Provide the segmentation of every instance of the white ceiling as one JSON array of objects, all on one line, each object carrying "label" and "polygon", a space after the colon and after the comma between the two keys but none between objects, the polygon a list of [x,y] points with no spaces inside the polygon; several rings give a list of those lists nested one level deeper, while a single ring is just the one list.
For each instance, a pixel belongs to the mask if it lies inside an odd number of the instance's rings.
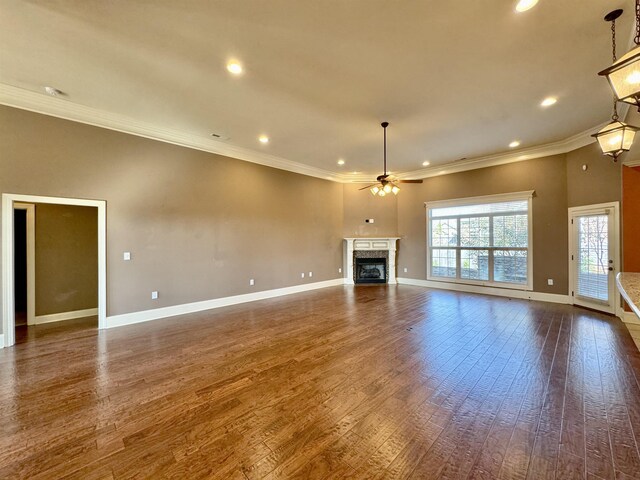
[{"label": "white ceiling", "polygon": [[[306,167],[320,176],[363,178],[380,174],[382,159],[382,120],[389,121],[389,168],[395,173],[423,174],[422,161],[431,161],[429,172],[464,157],[471,159],[504,153],[512,140],[520,140],[522,152],[562,141],[609,119],[612,95],[604,79],[596,73],[610,64],[610,27],[601,19],[610,9],[626,8],[618,24],[619,56],[628,49],[634,8],[632,0],[541,0],[536,8],[524,13],[515,13],[515,0],[463,1],[406,0],[399,2],[384,0],[109,0],[0,0],[0,82],[12,92],[33,92],[44,97],[42,87],[49,84],[65,92],[65,97],[42,99],[42,106],[63,102],[69,107],[113,116],[213,145],[212,151],[239,152],[238,158],[255,156]],[[233,78],[224,67],[231,57],[243,62],[245,73]],[[549,95],[558,96],[558,104],[544,110],[538,103]],[[209,136],[213,131],[229,138],[223,147]],[[272,139],[265,147],[256,140],[263,132]],[[336,165],[339,158],[346,159],[343,168]]]}]

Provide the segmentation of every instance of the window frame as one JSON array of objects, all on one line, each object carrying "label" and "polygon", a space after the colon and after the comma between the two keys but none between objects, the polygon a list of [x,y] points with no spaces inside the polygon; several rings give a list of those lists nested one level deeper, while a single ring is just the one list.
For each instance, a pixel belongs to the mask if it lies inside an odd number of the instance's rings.
[{"label": "window frame", "polygon": [[[426,218],[426,234],[427,238],[426,245],[426,274],[427,280],[437,282],[464,284],[516,290],[533,291],[533,198],[535,190],[491,195],[460,198],[440,201],[425,202]],[[528,247],[460,247],[460,233],[458,229],[458,246],[448,248],[456,250],[456,277],[444,277],[432,275],[431,256],[432,249],[448,249],[444,246],[433,246],[431,235],[431,213],[433,209],[495,203],[501,203],[511,201],[527,201]],[[494,281],[490,280],[477,280],[461,278],[461,271],[460,254],[461,250],[488,250],[493,252],[501,250],[512,251],[527,251],[527,282],[520,284]],[[490,225],[490,243],[493,243],[493,217],[517,212],[483,213],[485,214],[457,215],[435,218],[450,219],[457,219],[458,226],[461,218],[484,217],[489,217]],[[489,254],[489,279],[493,278],[493,254]]]}]

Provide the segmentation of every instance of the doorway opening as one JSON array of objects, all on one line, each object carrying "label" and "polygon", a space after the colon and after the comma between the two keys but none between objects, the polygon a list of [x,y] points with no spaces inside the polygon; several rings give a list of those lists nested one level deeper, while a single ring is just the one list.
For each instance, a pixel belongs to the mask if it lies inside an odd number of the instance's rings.
[{"label": "doorway opening", "polygon": [[[98,328],[106,328],[106,205],[105,201],[7,194],[2,194],[2,201],[2,274],[4,289],[2,299],[3,324],[0,347],[13,345],[16,340],[16,328],[25,329],[29,326],[94,316],[98,316]],[[25,332],[21,330],[20,338]]]},{"label": "doorway opening", "polygon": [[14,274],[15,289],[14,298],[15,322],[17,326],[23,326],[34,323],[35,307],[34,283],[35,279],[35,204],[15,203],[14,208]]},{"label": "doorway opening", "polygon": [[616,293],[615,286],[615,276],[620,266],[619,213],[619,202],[609,203],[569,208],[569,263],[570,293],[573,304],[612,314],[616,314],[619,308],[619,297]]}]

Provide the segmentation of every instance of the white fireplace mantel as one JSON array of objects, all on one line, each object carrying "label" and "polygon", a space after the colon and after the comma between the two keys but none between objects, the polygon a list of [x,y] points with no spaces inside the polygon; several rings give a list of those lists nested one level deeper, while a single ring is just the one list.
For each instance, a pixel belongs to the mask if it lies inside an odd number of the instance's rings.
[{"label": "white fireplace mantel", "polygon": [[397,284],[396,273],[396,244],[400,237],[377,237],[373,238],[361,237],[353,237],[351,238],[344,238],[346,245],[344,257],[344,266],[346,274],[345,284],[354,284],[353,257],[354,251],[371,250],[383,250],[388,252],[388,284]]}]

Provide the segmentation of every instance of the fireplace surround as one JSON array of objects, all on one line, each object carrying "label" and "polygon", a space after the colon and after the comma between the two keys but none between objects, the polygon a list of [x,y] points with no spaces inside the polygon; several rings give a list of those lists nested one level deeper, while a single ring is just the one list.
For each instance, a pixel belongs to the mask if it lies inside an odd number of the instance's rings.
[{"label": "fireplace surround", "polygon": [[[371,238],[357,237],[359,238],[345,238],[344,260],[345,276],[345,283],[349,284],[360,283],[382,283],[396,284],[396,243],[399,237]],[[358,275],[358,267],[367,265],[364,278],[362,275]]]}]

